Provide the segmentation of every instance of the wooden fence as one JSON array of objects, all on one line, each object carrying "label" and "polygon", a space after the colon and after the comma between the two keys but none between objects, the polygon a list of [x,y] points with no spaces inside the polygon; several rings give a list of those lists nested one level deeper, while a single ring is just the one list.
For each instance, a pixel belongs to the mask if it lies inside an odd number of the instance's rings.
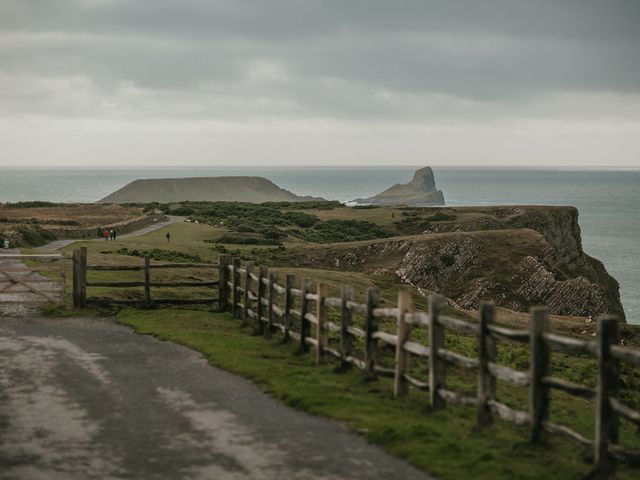
[{"label": "wooden fence", "polygon": [[[365,303],[354,302],[352,288],[344,284],[340,298],[328,296],[328,285],[319,282],[314,292],[310,279],[306,279],[296,288],[294,276],[288,274],[282,283],[277,273],[249,262],[242,266],[240,260],[221,255],[219,269],[221,309],[230,311],[245,324],[253,324],[256,332],[267,336],[278,330],[288,339],[297,341],[302,351],[314,350],[317,365],[334,356],[344,366],[355,366],[370,375],[393,377],[395,396],[404,395],[411,386],[428,392],[431,409],[443,409],[449,402],[476,407],[479,424],[488,424],[496,417],[529,427],[531,442],[541,442],[544,433],[559,434],[593,450],[594,462],[597,468],[605,468],[617,461],[640,462],[640,450],[627,450],[618,445],[620,418],[640,426],[640,412],[623,404],[618,397],[621,362],[640,367],[640,350],[620,346],[617,318],[605,317],[598,320],[598,337],[592,340],[577,339],[551,333],[548,310],[544,307],[532,308],[529,330],[510,329],[496,325],[496,310],[492,303],[481,305],[478,324],[443,315],[443,302],[437,295],[430,299],[428,312],[414,311],[410,293],[400,290],[396,308],[380,308],[377,289],[369,288]],[[549,416],[552,388],[578,397],[595,400],[595,435],[592,441],[567,426],[550,422]],[[549,375],[551,350],[596,358],[598,367],[597,388],[592,388]],[[497,363],[497,339],[529,346],[530,366],[528,371],[519,371]],[[453,365],[477,372],[477,393],[473,396],[464,395],[447,387],[447,365]],[[529,411],[516,410],[496,399],[496,379],[513,386],[528,389]],[[447,330],[478,337],[478,358],[467,357],[446,348],[445,335]],[[410,375],[408,365],[411,356],[428,360],[428,383]],[[378,362],[377,353],[381,343],[395,348],[395,368],[384,367]],[[428,329],[429,346],[412,339],[412,332],[420,327]],[[397,322],[396,335],[380,330],[379,321],[391,318]],[[332,347],[327,340],[330,333],[339,335],[339,348]],[[329,320],[331,308],[339,312],[340,324]],[[356,326],[353,321],[354,313],[364,317],[363,328]],[[362,345],[361,352],[356,352],[356,342]]]},{"label": "wooden fence", "polygon": [[[182,287],[201,288],[205,287],[218,291],[219,281],[215,279],[200,282],[188,281],[160,282],[152,280],[151,271],[159,269],[207,269],[213,273],[219,268],[219,264],[191,263],[152,263],[149,256],[144,256],[144,265],[87,265],[87,247],[82,247],[73,251],[73,302],[74,308],[84,308],[92,300],[87,294],[87,287],[128,288],[138,288],[143,287],[143,298],[138,300],[125,300],[109,299],[110,303],[130,304],[148,306],[156,304],[202,304],[213,303],[217,304],[220,300],[219,295],[212,295],[207,298],[191,299],[157,298],[151,294],[151,288],[171,288]],[[145,272],[143,280],[127,281],[88,281],[88,271],[124,271],[128,272],[139,271]]]}]

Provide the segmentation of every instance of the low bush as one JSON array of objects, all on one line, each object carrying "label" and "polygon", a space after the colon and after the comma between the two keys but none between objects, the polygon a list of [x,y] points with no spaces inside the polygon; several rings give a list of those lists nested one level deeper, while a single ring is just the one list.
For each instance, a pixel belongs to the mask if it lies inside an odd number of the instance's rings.
[{"label": "low bush", "polygon": [[384,228],[372,222],[353,220],[343,220],[333,219],[325,222],[320,222],[314,225],[314,227],[306,230],[294,230],[290,233],[309,242],[322,243],[345,242],[386,238],[393,235]]},{"label": "low bush", "polygon": [[279,245],[282,243],[274,239],[265,238],[249,237],[238,237],[226,235],[214,240],[204,240],[208,243],[225,244],[250,245]]},{"label": "low bush", "polygon": [[114,254],[131,256],[136,257],[143,257],[148,256],[154,260],[159,260],[173,262],[212,263],[214,263],[210,260],[202,259],[199,255],[175,250],[168,250],[155,248],[150,250],[141,250],[135,249],[129,250],[126,246],[115,251],[103,251],[102,254]]}]

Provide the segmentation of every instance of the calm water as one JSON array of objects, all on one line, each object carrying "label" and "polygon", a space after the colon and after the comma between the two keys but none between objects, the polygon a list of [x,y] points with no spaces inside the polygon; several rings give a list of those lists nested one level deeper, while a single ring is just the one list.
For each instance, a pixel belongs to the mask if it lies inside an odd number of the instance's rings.
[{"label": "calm water", "polygon": [[[623,304],[630,322],[640,323],[640,191],[640,171],[572,171],[532,169],[474,169],[434,168],[437,186],[444,191],[447,203],[453,205],[527,204],[572,205],[579,208],[584,247],[587,253],[603,261],[607,269],[620,283]],[[280,186],[298,194],[318,196],[345,201],[372,195],[395,183],[408,181],[416,167],[372,168],[266,168],[254,167],[237,169],[223,168],[194,168],[147,170],[14,170],[0,169],[0,202],[26,200],[41,200],[65,202],[90,202],[101,198],[137,178],[151,178],[226,175],[257,175],[267,177]]]}]

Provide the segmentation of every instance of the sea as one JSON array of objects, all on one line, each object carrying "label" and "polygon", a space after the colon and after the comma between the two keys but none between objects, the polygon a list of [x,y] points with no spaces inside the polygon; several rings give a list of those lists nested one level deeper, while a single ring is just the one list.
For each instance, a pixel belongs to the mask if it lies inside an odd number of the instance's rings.
[{"label": "sea", "polygon": [[[584,249],[590,255],[602,261],[607,269],[619,282],[622,301],[629,323],[640,323],[640,169],[609,170],[568,168],[518,168],[434,167],[436,186],[444,192],[446,204],[455,206],[474,205],[571,205],[578,208]],[[386,167],[246,167],[239,168],[219,167],[181,167],[157,169],[35,168],[0,168],[0,202],[39,200],[58,202],[94,202],[137,178],[165,178],[234,175],[253,175],[267,177],[278,185],[300,195],[309,195],[347,202],[357,198],[371,196],[396,183],[407,183],[411,178],[416,166],[390,166]]]}]

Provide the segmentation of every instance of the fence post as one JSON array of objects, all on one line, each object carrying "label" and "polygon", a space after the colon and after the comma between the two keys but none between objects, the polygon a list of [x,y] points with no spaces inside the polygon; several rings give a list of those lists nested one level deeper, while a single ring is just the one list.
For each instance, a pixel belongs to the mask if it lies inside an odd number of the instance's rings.
[{"label": "fence post", "polygon": [[239,289],[240,283],[240,274],[239,270],[241,266],[241,258],[233,258],[232,283],[232,314],[234,318],[239,318],[239,313],[240,293]]},{"label": "fence post", "polygon": [[367,293],[365,328],[365,370],[368,376],[372,376],[375,375],[375,361],[377,346],[377,341],[372,335],[377,331],[378,322],[376,318],[373,314],[373,310],[378,306],[379,300],[378,288],[368,288]]},{"label": "fence post", "polygon": [[227,310],[228,306],[228,294],[229,290],[228,286],[229,276],[229,271],[228,267],[230,263],[230,259],[228,255],[219,255],[219,308],[220,312]]},{"label": "fence post", "polygon": [[242,325],[244,326],[248,325],[249,321],[249,310],[251,306],[251,300],[250,296],[251,290],[251,275],[253,268],[254,262],[246,262],[245,266],[244,283],[243,305],[244,305],[242,316]]},{"label": "fence post", "polygon": [[611,355],[611,345],[617,345],[619,341],[619,327],[617,318],[610,316],[606,316],[599,319],[598,324],[598,340],[597,344],[598,354],[598,379],[596,409],[595,453],[594,451],[596,468],[600,469],[609,465],[612,459],[609,450],[609,444],[618,444],[619,428],[619,417],[616,411],[612,408],[609,398],[617,398],[619,379],[619,361]]},{"label": "fence post", "polygon": [[278,272],[272,271],[269,275],[268,301],[268,316],[267,333],[270,337],[273,329],[274,318],[275,314],[274,309],[274,305],[276,298],[276,294],[275,285],[278,280]]},{"label": "fence post", "polygon": [[283,341],[287,342],[291,339],[289,334],[292,322],[291,317],[291,310],[293,302],[293,297],[291,293],[291,289],[294,288],[295,276],[291,274],[287,274],[285,281],[285,292],[284,315],[284,336]]},{"label": "fence post", "polygon": [[301,290],[302,294],[301,301],[301,306],[300,310],[301,314],[300,325],[300,352],[306,352],[309,350],[306,339],[310,334],[310,322],[305,317],[309,310],[309,301],[306,297],[311,290],[311,281],[309,278],[305,278],[302,283]]},{"label": "fence post", "polygon": [[548,344],[544,338],[544,334],[549,331],[549,317],[547,307],[535,307],[531,309],[530,341],[531,343],[530,351],[531,355],[530,366],[530,394],[529,405],[531,421],[531,442],[541,442],[544,431],[544,422],[547,421],[549,413],[549,387],[543,384],[543,378],[548,375],[549,365],[549,348]]},{"label": "fence post", "polygon": [[438,357],[438,349],[444,348],[445,340],[445,336],[444,327],[440,324],[438,320],[443,308],[443,302],[441,297],[432,294],[429,301],[429,338],[430,342],[429,367],[429,389],[430,405],[433,410],[444,408],[446,404],[445,400],[439,395],[438,390],[445,387],[446,377],[446,364]]},{"label": "fence post", "polygon": [[397,307],[398,311],[397,320],[397,339],[395,359],[394,390],[394,396],[398,396],[405,395],[408,391],[408,384],[404,376],[408,369],[409,363],[409,357],[408,353],[404,348],[405,341],[409,340],[412,328],[412,325],[406,322],[406,314],[412,310],[412,300],[410,292],[406,290],[400,290],[398,294],[398,300]]},{"label": "fence post", "polygon": [[348,285],[343,285],[341,293],[341,367],[344,369],[350,368],[351,364],[346,359],[352,355],[353,343],[351,334],[348,332],[348,328],[352,325],[352,312],[348,305],[348,302],[352,301],[353,295],[353,288]]},{"label": "fence post", "polygon": [[325,327],[328,317],[328,311],[325,300],[328,295],[328,285],[324,283],[318,283],[317,288],[317,319],[316,338],[317,342],[316,357],[316,366],[325,363],[325,348],[328,344],[328,333]]},{"label": "fence post", "polygon": [[80,305],[82,308],[86,307],[87,299],[87,247],[83,246],[81,248],[80,246],[79,263],[80,281],[79,285]]},{"label": "fence post", "polygon": [[264,301],[266,298],[266,291],[264,281],[265,278],[268,278],[268,270],[266,266],[260,266],[259,273],[258,281],[257,318],[257,333],[264,336],[266,329],[263,320],[265,310],[264,307]]},{"label": "fence post", "polygon": [[478,391],[477,389],[478,405],[477,420],[480,425],[489,425],[493,420],[490,408],[488,402],[495,399],[496,395],[496,380],[489,370],[488,366],[490,362],[495,363],[496,359],[496,349],[495,340],[489,330],[489,326],[495,322],[495,305],[492,303],[481,303],[480,308],[479,339],[478,337],[479,347]]},{"label": "fence post", "polygon": [[72,291],[73,303],[73,308],[77,309],[81,308],[81,303],[80,284],[81,280],[80,265],[80,253],[79,249],[74,249],[72,255],[72,277],[73,287]]},{"label": "fence post", "polygon": [[147,254],[144,257],[144,296],[145,306],[147,307],[151,304],[150,286],[150,258]]}]

